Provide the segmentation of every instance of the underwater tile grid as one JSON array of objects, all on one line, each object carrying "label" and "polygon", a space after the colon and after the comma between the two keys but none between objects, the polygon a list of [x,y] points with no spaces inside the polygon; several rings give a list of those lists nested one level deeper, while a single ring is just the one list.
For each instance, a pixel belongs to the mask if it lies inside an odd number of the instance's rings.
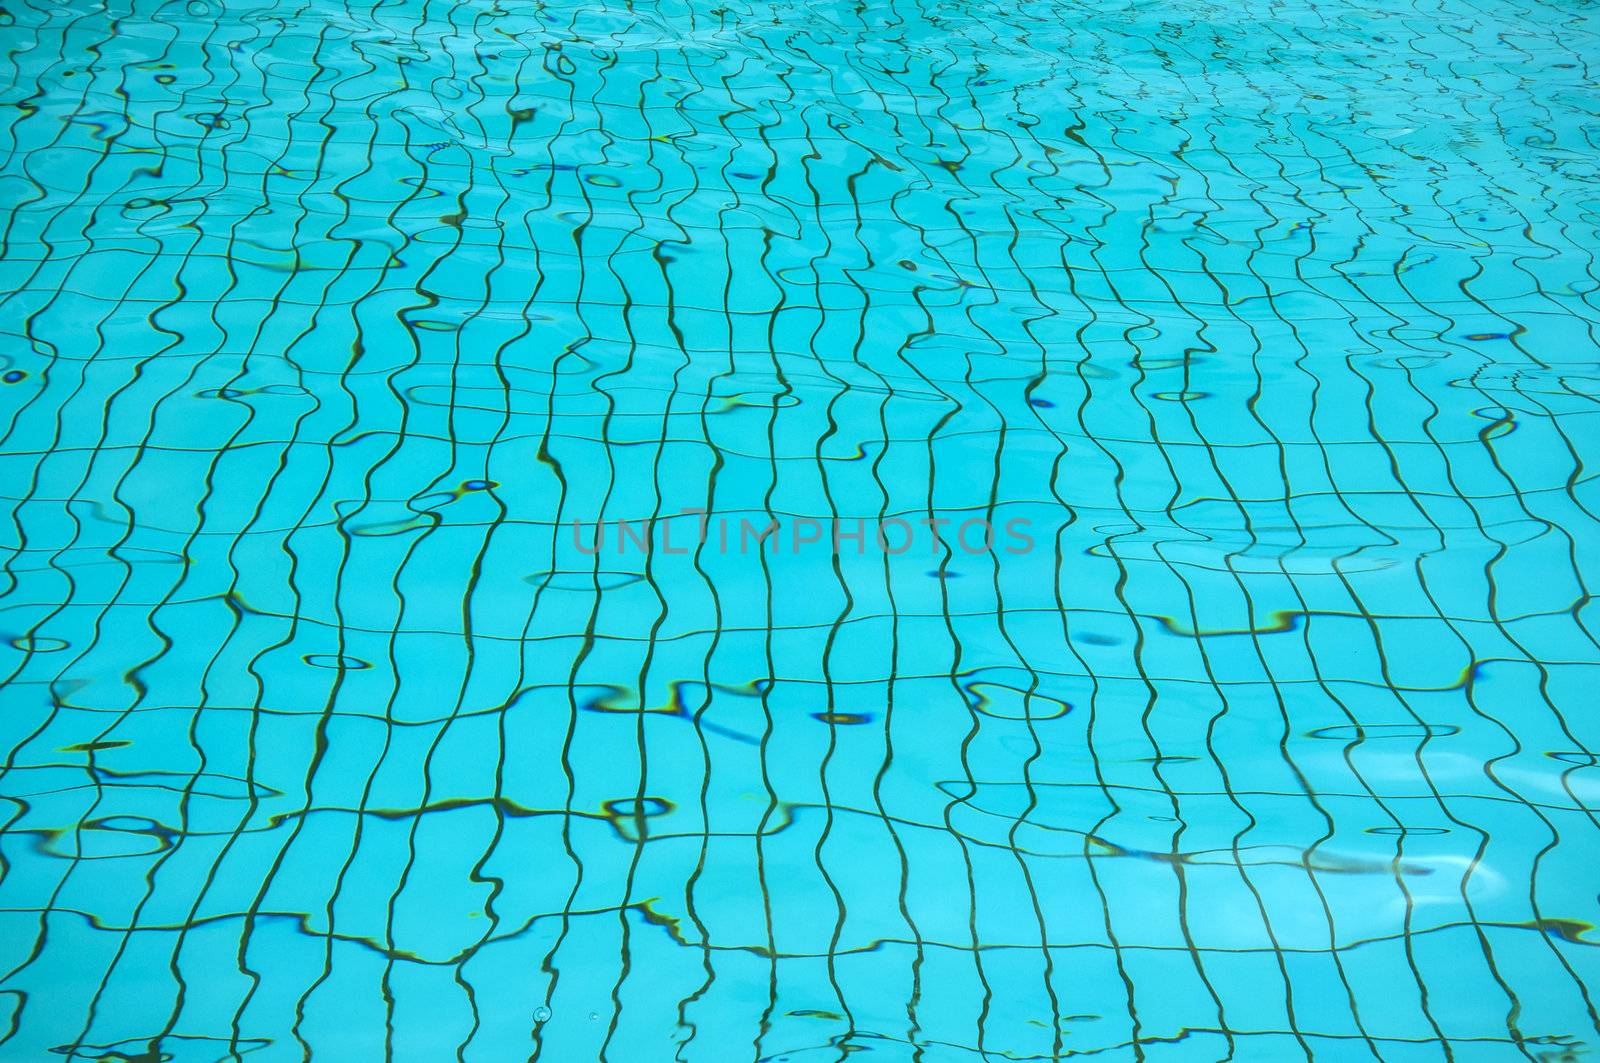
[{"label": "underwater tile grid", "polygon": [[1599,573],[1600,6],[1589,0],[1106,0],[450,0],[4,0],[0,12],[0,537],[0,1061],[773,1061],[1558,1061],[1600,1058],[1600,617],[1586,581]]}]

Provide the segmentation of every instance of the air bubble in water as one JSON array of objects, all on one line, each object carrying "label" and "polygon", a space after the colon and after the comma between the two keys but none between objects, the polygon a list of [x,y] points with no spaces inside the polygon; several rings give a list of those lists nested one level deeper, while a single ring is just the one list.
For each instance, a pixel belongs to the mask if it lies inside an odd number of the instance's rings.
[{"label": "air bubble in water", "polygon": [[535,1021],[541,1024],[548,1021],[551,1016],[550,1008],[543,1006],[536,1008],[533,1014]]}]

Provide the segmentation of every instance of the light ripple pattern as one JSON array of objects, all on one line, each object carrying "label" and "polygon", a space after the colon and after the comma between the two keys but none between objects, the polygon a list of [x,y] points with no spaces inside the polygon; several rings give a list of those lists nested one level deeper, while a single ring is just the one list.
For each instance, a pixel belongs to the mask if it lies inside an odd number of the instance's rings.
[{"label": "light ripple pattern", "polygon": [[1597,460],[1600,8],[1588,0],[961,0],[5,0],[0,15],[0,547],[0,1060],[205,1061],[881,1061],[1582,1060],[1600,1046],[1600,829]]}]

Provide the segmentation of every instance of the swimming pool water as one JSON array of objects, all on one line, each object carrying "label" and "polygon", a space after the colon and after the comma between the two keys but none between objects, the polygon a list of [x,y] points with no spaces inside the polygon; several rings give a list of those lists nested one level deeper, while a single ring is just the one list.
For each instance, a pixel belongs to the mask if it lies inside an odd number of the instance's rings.
[{"label": "swimming pool water", "polygon": [[0,15],[0,405],[4,564],[0,621],[0,1060],[807,1061],[1118,1060],[1580,1060],[1596,1050],[1600,882],[1597,551],[1600,9],[1584,0],[827,2],[720,0],[6,0]]}]

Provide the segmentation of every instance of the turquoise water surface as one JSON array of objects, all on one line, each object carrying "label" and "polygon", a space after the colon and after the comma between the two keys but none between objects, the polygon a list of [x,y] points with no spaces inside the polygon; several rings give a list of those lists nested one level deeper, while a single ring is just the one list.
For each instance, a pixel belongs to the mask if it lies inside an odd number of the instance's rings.
[{"label": "turquoise water surface", "polygon": [[1599,577],[1600,7],[1590,0],[1144,0],[825,0],[3,0],[0,37],[0,1060],[207,1061],[968,1061],[1581,1061],[1600,1047],[1600,616],[1586,580]]}]

